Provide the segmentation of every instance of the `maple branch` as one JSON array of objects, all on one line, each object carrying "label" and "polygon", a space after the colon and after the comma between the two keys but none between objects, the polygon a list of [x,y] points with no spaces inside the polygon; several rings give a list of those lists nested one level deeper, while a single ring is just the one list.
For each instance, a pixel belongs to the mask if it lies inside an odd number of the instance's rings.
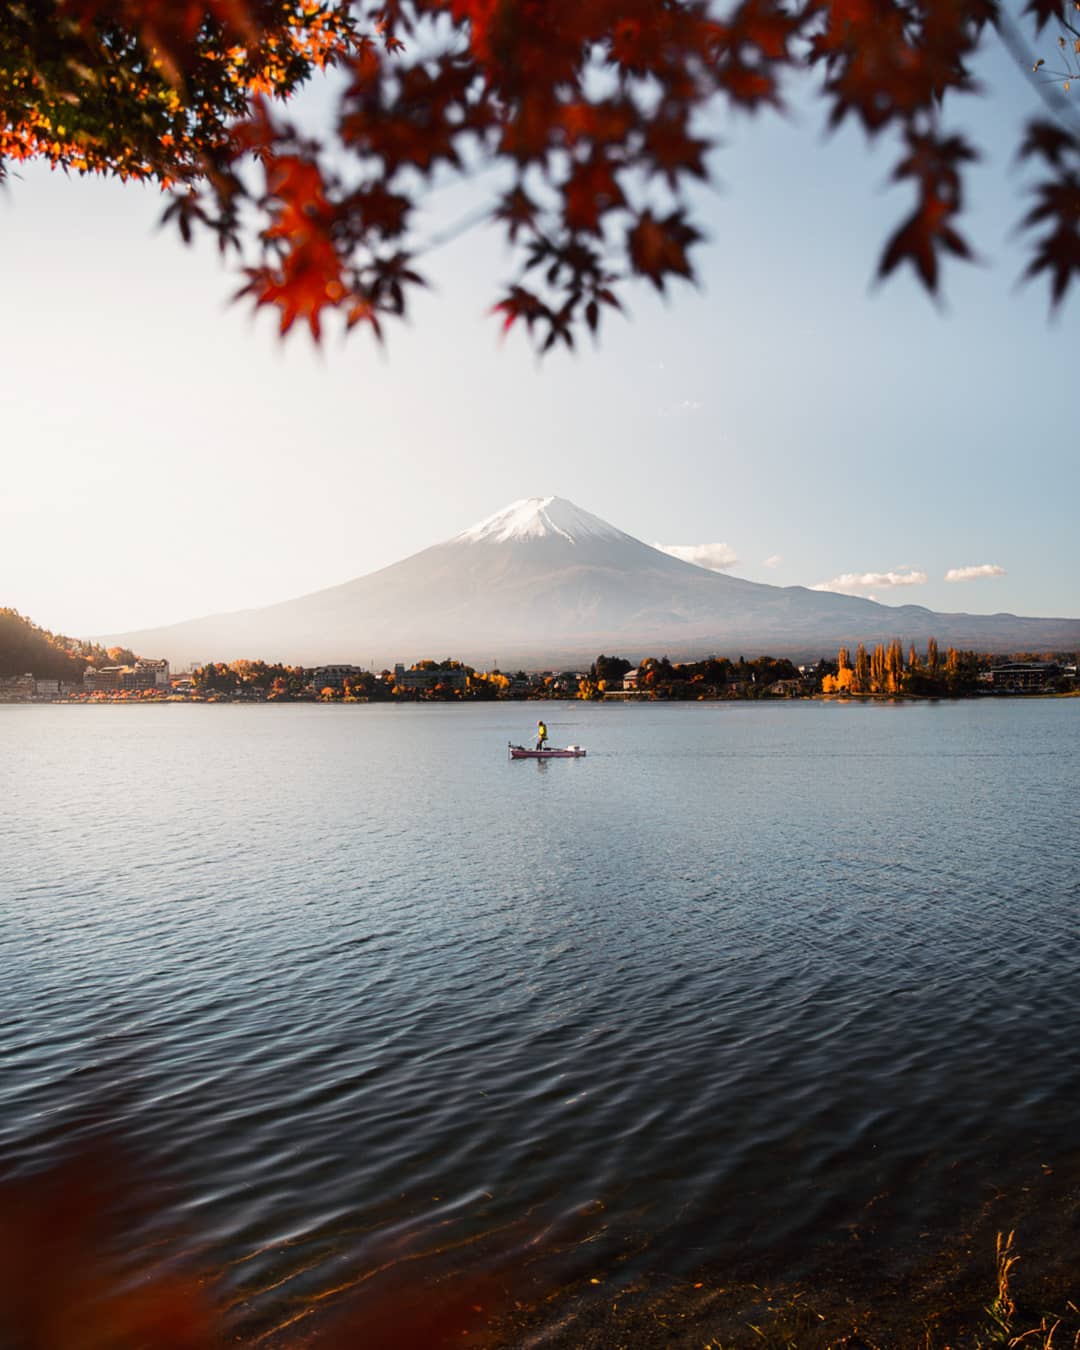
[{"label": "maple branch", "polygon": [[450,244],[478,226],[491,220],[491,207],[485,206],[467,213],[456,222],[431,235],[426,242],[418,244],[415,252],[417,256],[422,256]]},{"label": "maple branch", "polygon": [[1019,66],[1050,112],[1061,123],[1070,127],[1074,133],[1080,133],[1080,117],[1058,84],[1036,78],[1036,64],[1033,50],[1013,17],[1002,7],[998,7],[993,24],[1006,49]]}]

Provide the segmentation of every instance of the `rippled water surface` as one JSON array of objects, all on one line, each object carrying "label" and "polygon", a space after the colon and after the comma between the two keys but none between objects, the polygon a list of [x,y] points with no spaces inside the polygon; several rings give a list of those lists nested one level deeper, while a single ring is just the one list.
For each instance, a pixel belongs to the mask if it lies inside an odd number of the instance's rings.
[{"label": "rippled water surface", "polygon": [[733,1259],[791,1260],[818,1239],[859,1228],[880,1196],[890,1241],[901,1247],[955,1201],[956,1178],[1000,1178],[1072,1141],[1080,1086],[1080,834],[1076,827],[1080,700],[923,705],[549,705],[552,740],[587,744],[585,760],[509,763],[506,741],[527,739],[537,706],[0,707],[0,1171],[32,1172],[79,1133],[117,1126],[163,1187],[157,1223],[220,1268],[239,1333],[266,1331],[365,1269],[437,1249],[465,1265],[487,1247],[541,1245],[658,1279]]}]

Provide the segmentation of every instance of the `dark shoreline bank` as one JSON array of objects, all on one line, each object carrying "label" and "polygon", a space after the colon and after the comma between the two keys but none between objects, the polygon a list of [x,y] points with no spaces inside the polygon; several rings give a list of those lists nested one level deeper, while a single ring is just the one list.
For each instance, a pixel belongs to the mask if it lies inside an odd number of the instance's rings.
[{"label": "dark shoreline bank", "polygon": [[362,1342],[371,1350],[455,1344],[499,1350],[766,1350],[981,1350],[1011,1346],[1039,1350],[1075,1350],[1080,1341],[1080,1154],[1036,1167],[1007,1191],[985,1181],[985,1199],[959,1214],[946,1231],[924,1231],[898,1246],[873,1226],[827,1237],[792,1260],[736,1258],[676,1277],[630,1269],[643,1248],[629,1242],[621,1258],[591,1261],[589,1238],[548,1251],[477,1254],[474,1265],[447,1264],[450,1250],[402,1263],[405,1270],[340,1306],[238,1337],[241,1344],[276,1350],[341,1347]]}]

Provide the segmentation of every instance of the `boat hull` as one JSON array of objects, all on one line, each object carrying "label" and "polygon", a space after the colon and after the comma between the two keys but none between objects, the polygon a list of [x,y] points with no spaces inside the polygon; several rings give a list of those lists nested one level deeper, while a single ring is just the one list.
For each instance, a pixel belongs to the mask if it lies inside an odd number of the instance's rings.
[{"label": "boat hull", "polygon": [[556,748],[539,750],[531,749],[521,746],[509,745],[509,754],[511,759],[544,759],[585,757],[586,753],[585,749],[578,747]]}]

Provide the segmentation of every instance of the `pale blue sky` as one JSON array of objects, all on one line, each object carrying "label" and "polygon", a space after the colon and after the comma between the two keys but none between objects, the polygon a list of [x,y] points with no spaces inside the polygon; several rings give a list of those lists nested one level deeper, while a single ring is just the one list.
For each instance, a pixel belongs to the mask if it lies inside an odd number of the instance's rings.
[{"label": "pale blue sky", "polygon": [[[878,249],[907,206],[906,189],[885,189],[893,156],[867,150],[860,132],[824,138],[817,106],[797,118],[724,121],[725,148],[712,159],[721,186],[697,201],[711,240],[697,251],[700,287],[677,286],[666,304],[641,287],[631,294],[632,321],[611,320],[599,347],[537,360],[521,338],[502,343],[486,310],[511,268],[496,234],[476,229],[425,262],[436,289],[417,306],[411,327],[391,329],[384,354],[361,335],[314,351],[301,335],[280,344],[272,322],[225,303],[237,284],[209,248],[185,250],[173,234],[154,229],[163,202],[154,190],[24,170],[0,198],[2,287],[8,308],[0,367],[0,598],[48,627],[78,634],[118,631],[284,599],[370,571],[453,534],[521,496],[560,494],[651,543],[727,543],[740,560],[731,571],[757,580],[814,585],[844,574],[920,569],[926,584],[869,590],[884,603],[921,603],[937,609],[1080,615],[1072,526],[1080,481],[1072,435],[1077,300],[1050,321],[1045,287],[1016,287],[1024,259],[1010,235],[1025,206],[1012,160],[1022,115],[1034,107],[1027,84],[1007,59],[990,52],[983,69],[995,97],[971,101],[963,120],[987,156],[971,179],[970,232],[989,265],[950,270],[944,306],[936,306],[907,278],[871,285]],[[947,569],[990,562],[1008,575],[954,585],[942,581]],[[444,191],[439,210],[449,220],[476,207],[475,187]]]}]

